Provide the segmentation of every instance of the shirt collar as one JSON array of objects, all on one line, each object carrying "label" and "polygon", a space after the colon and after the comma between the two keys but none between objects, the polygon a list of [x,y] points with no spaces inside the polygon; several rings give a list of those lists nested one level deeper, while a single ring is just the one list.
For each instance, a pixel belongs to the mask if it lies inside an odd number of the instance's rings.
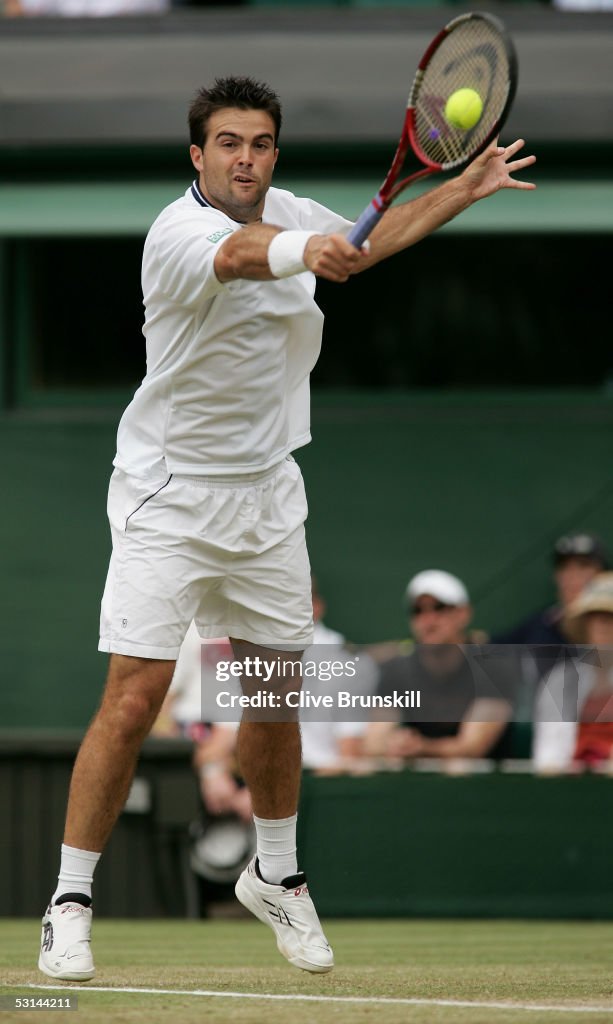
[{"label": "shirt collar", "polygon": [[202,192],[196,178],[191,186],[191,191],[192,195],[195,200],[200,206],[205,207],[214,208],[210,202],[206,199]]},{"label": "shirt collar", "polygon": [[[213,206],[207,199],[200,188],[198,180],[196,178],[191,185],[191,193],[193,198],[200,206],[217,210],[222,213],[225,211],[218,210],[218,208]],[[239,221],[235,221],[233,222],[245,226],[245,222]],[[262,222],[262,218],[259,218],[258,222]],[[224,215],[229,217],[228,213]]]}]

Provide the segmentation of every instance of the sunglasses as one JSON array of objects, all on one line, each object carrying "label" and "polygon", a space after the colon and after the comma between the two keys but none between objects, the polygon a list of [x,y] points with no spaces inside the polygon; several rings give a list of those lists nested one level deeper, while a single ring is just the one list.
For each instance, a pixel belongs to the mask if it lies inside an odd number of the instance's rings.
[{"label": "sunglasses", "polygon": [[413,617],[417,617],[423,614],[431,611],[440,612],[451,610],[454,606],[452,606],[438,601],[427,607],[416,605],[412,606],[411,610],[411,614]]}]

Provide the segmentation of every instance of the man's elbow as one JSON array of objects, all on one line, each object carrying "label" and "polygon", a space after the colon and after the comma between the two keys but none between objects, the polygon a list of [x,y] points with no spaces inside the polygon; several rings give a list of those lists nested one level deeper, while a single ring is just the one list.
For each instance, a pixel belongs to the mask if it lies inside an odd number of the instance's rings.
[{"label": "man's elbow", "polygon": [[220,283],[225,283],[236,279],[240,276],[234,249],[229,240],[220,248],[215,257],[214,264],[215,274]]}]

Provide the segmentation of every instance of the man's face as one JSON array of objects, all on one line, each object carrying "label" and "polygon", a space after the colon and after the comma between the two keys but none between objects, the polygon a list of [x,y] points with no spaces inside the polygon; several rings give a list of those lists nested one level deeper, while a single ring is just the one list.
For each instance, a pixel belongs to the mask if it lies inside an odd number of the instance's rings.
[{"label": "man's face", "polygon": [[566,607],[579,596],[589,581],[602,571],[602,566],[591,558],[584,556],[569,556],[559,563],[554,574],[557,587],[560,605]]},{"label": "man's face", "polygon": [[257,221],[262,215],[265,197],[270,185],[278,151],[274,146],[275,127],[272,117],[263,110],[245,110],[229,107],[218,111],[211,116],[207,124],[205,145],[203,151],[193,144],[190,148],[192,161],[199,174],[199,184],[204,194],[212,204],[239,222]]},{"label": "man's face", "polygon": [[422,595],[415,600],[411,610],[410,624],[413,634],[417,642],[421,644],[455,644],[465,642],[464,634],[470,620],[470,608],[466,606],[447,606],[431,595]]}]

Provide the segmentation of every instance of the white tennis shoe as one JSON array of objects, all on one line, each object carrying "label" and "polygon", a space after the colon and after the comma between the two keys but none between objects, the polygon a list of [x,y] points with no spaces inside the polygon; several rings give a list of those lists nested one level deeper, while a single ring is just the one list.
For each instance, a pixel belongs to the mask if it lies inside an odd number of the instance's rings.
[{"label": "white tennis shoe", "polygon": [[54,978],[73,981],[86,981],[94,977],[95,971],[90,945],[92,914],[92,910],[76,902],[67,902],[48,907],[42,920],[41,947],[38,966],[41,971]]},{"label": "white tennis shoe", "polygon": [[280,885],[266,883],[259,875],[255,856],[239,877],[235,890],[238,900],[261,921],[271,927],[276,936],[278,950],[293,965],[303,970],[314,973],[326,973],[334,967],[333,952],[324,934],[308,890],[304,873],[286,878]]}]

